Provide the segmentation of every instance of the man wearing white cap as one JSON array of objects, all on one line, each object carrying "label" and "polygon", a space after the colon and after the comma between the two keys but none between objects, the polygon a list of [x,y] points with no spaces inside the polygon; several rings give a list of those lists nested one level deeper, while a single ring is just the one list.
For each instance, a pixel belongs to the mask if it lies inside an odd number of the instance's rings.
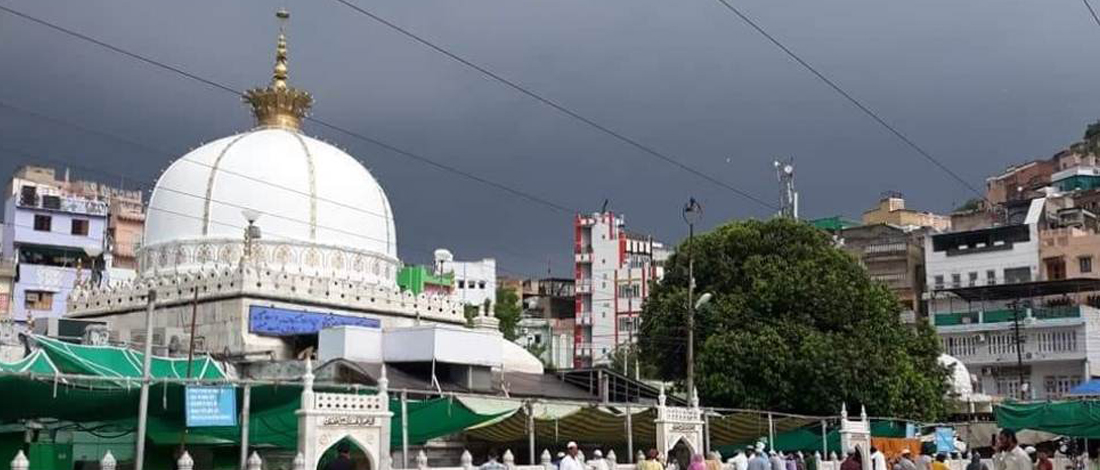
[{"label": "man wearing white cap", "polygon": [[559,470],[585,470],[584,465],[582,464],[577,456],[579,451],[576,443],[571,441],[566,444],[566,454],[559,463]]},{"label": "man wearing white cap", "polygon": [[607,461],[603,457],[602,452],[598,449],[593,451],[593,458],[587,462],[592,470],[610,470]]}]

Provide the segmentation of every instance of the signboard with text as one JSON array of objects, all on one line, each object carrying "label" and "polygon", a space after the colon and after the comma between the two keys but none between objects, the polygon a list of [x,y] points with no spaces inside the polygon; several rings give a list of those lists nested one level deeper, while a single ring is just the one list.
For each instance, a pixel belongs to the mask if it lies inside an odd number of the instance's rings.
[{"label": "signboard with text", "polygon": [[236,426],[237,420],[236,391],[232,386],[187,386],[185,393],[185,405],[186,427]]}]

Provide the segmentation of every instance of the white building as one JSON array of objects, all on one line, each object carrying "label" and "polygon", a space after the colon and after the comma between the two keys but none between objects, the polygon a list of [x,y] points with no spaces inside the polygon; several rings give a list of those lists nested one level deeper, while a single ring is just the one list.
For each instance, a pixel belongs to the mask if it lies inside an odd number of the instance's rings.
[{"label": "white building", "polygon": [[574,342],[574,367],[586,367],[609,363],[617,347],[634,343],[643,302],[649,295],[650,283],[662,279],[664,272],[663,264],[670,254],[664,245],[650,237],[631,233],[624,230],[623,216],[610,212],[575,216],[575,262],[576,322]]},{"label": "white building", "polygon": [[[156,290],[153,343],[168,348],[188,344],[191,312],[197,310],[194,339],[198,350],[225,353],[229,358],[264,357],[278,360],[295,358],[317,348],[320,331],[344,325],[386,332],[407,327],[465,326],[462,299],[451,295],[400,292],[396,279],[400,266],[393,212],[384,190],[362,164],[339,148],[303,134],[299,125],[313,103],[310,94],[287,85],[287,52],[285,38],[280,34],[272,84],[247,91],[246,97],[258,122],[256,128],[200,146],[170,165],[157,182],[150,199],[151,211],[146,221],[137,278],[125,284],[75,290],[69,302],[69,316],[107,321],[114,340],[143,343],[147,293]],[[495,287],[494,262],[456,268],[470,279],[493,279],[483,290],[490,293]],[[496,332],[496,319],[484,315],[474,319],[475,326]]]},{"label": "white building", "polygon": [[1057,398],[1075,385],[1100,373],[1100,346],[1089,340],[1100,335],[1100,310],[1086,305],[1100,287],[1100,280],[1090,279],[1046,280],[1041,278],[1040,231],[1044,222],[1046,199],[1040,198],[1031,201],[1023,224],[1007,225],[968,231],[938,234],[927,237],[925,249],[928,290],[925,295],[929,308],[929,319],[935,327],[946,352],[963,363],[974,376],[974,392],[996,396],[1042,399]]},{"label": "white building", "polygon": [[465,305],[471,305],[484,306],[487,301],[491,305],[495,305],[497,282],[495,258],[486,258],[479,261],[471,261],[437,260],[441,265],[443,273],[454,273],[455,284],[454,291],[454,297]]}]

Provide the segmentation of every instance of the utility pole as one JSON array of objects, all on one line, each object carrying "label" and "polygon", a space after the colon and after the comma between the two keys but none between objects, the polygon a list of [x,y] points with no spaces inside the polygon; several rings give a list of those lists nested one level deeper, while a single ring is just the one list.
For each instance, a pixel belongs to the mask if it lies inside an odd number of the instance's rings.
[{"label": "utility pole", "polygon": [[147,425],[151,362],[152,356],[153,324],[153,314],[155,309],[156,289],[149,289],[147,296],[147,304],[145,324],[145,331],[142,379],[139,400],[138,428],[136,437],[135,470],[143,470],[145,444]]},{"label": "utility pole", "polygon": [[1017,368],[1019,384],[1019,392],[1021,400],[1027,400],[1027,384],[1026,386],[1023,364],[1022,344],[1020,330],[1020,303],[1018,299],[1012,302],[1013,319],[1014,327],[1014,340],[1017,357]]},{"label": "utility pole", "polygon": [[692,197],[684,207],[682,215],[689,228],[689,233],[687,249],[688,263],[688,272],[687,319],[686,391],[689,398],[693,396],[694,388],[694,303],[693,297],[695,284],[693,269],[693,248],[694,226],[702,214],[702,206]]}]

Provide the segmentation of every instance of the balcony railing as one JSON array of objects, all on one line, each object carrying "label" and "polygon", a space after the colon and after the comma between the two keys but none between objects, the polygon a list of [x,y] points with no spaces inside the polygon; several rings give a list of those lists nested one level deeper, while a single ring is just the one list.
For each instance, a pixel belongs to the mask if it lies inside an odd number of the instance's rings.
[{"label": "balcony railing", "polygon": [[[940,313],[934,315],[934,326],[950,326],[970,324],[988,324],[1010,322],[1014,321],[1016,314],[1012,309],[997,309],[993,310],[964,312]],[[1071,318],[1081,318],[1081,306],[1073,306],[1045,307],[1038,307],[1028,310],[1020,310],[1019,315],[1021,322],[1029,317],[1039,320],[1045,320]]]},{"label": "balcony railing", "polygon": [[19,196],[17,207],[49,210],[90,215],[105,216],[108,214],[108,206],[105,202],[82,198],[54,195],[28,195],[24,194]]}]

